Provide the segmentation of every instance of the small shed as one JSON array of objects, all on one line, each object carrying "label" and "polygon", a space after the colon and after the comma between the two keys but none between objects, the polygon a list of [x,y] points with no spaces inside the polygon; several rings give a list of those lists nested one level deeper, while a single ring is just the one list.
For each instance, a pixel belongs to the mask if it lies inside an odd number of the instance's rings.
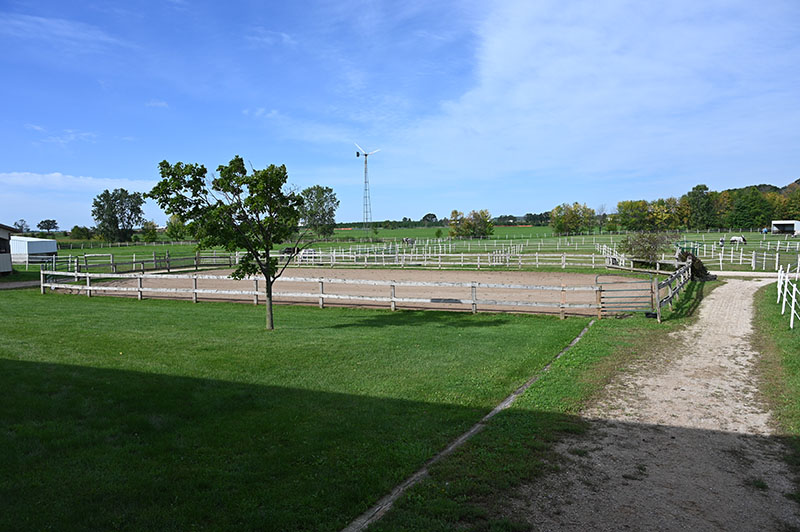
[{"label": "small shed", "polygon": [[19,232],[16,228],[0,224],[0,275],[6,275],[12,272],[12,267],[10,243],[11,234]]},{"label": "small shed", "polygon": [[16,236],[11,236],[11,260],[16,263],[25,263],[31,256],[50,256],[57,255],[57,241],[54,239],[43,239],[30,237]]},{"label": "small shed", "polygon": [[800,221],[796,220],[776,220],[771,222],[771,233],[787,234],[800,234]]}]

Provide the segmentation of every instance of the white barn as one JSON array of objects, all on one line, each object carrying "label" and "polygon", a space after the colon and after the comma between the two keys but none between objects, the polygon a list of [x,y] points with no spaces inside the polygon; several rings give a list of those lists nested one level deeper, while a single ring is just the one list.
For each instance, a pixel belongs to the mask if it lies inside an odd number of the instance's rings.
[{"label": "white barn", "polygon": [[779,233],[800,234],[800,221],[796,220],[776,220],[771,222],[771,233]]},{"label": "white barn", "polygon": [[57,241],[54,239],[44,239],[29,237],[11,236],[11,260],[16,263],[25,263],[29,257],[34,255],[39,256],[45,255],[50,256],[57,254]]},{"label": "white barn", "polygon": [[13,233],[18,233],[17,229],[13,227],[0,224],[0,275],[6,275],[12,272],[12,267],[10,243],[11,235]]}]

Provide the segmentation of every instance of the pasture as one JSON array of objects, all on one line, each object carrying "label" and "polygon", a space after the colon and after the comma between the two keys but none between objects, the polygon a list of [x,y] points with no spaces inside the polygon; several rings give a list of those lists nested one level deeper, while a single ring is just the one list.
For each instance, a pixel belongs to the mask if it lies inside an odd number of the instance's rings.
[{"label": "pasture", "polygon": [[5,458],[0,465],[0,527],[4,530],[191,530],[338,530],[382,496],[544,366],[585,327],[588,319],[514,315],[287,307],[278,308],[278,331],[263,331],[263,308],[219,303],[196,305],[179,301],[83,298],[18,289],[1,295],[0,387],[5,391],[0,411],[5,427],[0,436]]}]

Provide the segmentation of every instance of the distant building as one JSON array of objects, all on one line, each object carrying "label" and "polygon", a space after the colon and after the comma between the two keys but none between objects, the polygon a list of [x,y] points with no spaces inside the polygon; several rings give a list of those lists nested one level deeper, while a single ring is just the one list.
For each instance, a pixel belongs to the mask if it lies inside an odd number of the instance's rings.
[{"label": "distant building", "polygon": [[20,232],[16,228],[0,224],[0,275],[6,275],[12,272],[12,267],[10,243],[11,234]]},{"label": "distant building", "polygon": [[777,220],[771,222],[771,233],[790,234],[800,234],[800,221],[796,220]]},{"label": "distant building", "polygon": [[28,260],[30,256],[51,256],[57,254],[57,241],[54,239],[44,239],[29,237],[11,236],[11,260],[16,263],[24,263]]}]

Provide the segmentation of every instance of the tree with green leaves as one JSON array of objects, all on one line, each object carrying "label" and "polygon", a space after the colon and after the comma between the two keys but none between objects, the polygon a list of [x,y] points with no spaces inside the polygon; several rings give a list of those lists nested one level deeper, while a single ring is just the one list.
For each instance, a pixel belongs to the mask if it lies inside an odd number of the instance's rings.
[{"label": "tree with green leaves", "polygon": [[688,223],[689,229],[706,229],[713,226],[714,222],[714,210],[712,198],[709,194],[709,190],[706,185],[702,184],[696,186],[686,195],[689,208],[689,218]]},{"label": "tree with green leaves", "polygon": [[154,221],[144,221],[141,228],[142,237],[141,237],[144,242],[154,242],[158,240],[157,225]]},{"label": "tree with green leaves", "polygon": [[40,230],[49,232],[58,230],[58,223],[53,219],[44,219],[37,224],[37,228]]},{"label": "tree with green leaves", "polygon": [[421,222],[426,226],[433,225],[431,224],[436,224],[438,221],[437,216],[433,213],[428,213],[422,217]]},{"label": "tree with green leaves", "polygon": [[674,239],[668,235],[663,233],[636,233],[625,236],[627,237],[618,244],[618,249],[632,258],[650,264],[655,264],[662,254],[670,249]]},{"label": "tree with green leaves", "polygon": [[550,223],[555,233],[567,234],[574,233],[578,233],[582,231],[592,231],[594,224],[595,214],[594,210],[583,204],[575,202],[572,205],[565,203],[554,208],[551,212],[550,219]]},{"label": "tree with green leaves", "polygon": [[93,200],[92,216],[97,223],[97,232],[107,241],[123,242],[131,240],[135,227],[144,222],[142,206],[144,202],[143,194],[138,192],[131,193],[124,189],[116,189],[112,192],[106,189]]},{"label": "tree with green leaves", "polygon": [[70,230],[69,234],[70,238],[76,240],[90,240],[92,237],[92,231],[88,227],[76,225]]},{"label": "tree with green leaves", "polygon": [[30,231],[30,227],[27,222],[23,219],[19,219],[13,223],[13,225],[18,231],[22,233],[26,233]]},{"label": "tree with green leaves", "polygon": [[486,238],[492,234],[494,230],[494,226],[489,210],[483,209],[478,211],[473,210],[465,217],[462,211],[454,210],[452,212],[449,221],[450,230],[449,231],[450,236],[460,238]]},{"label": "tree with green leaves", "polygon": [[335,226],[335,213],[340,203],[335,194],[332,188],[318,185],[314,185],[303,190],[300,194],[303,202],[300,208],[301,221],[306,228],[311,230],[319,237],[328,237],[333,235]]},{"label": "tree with green leaves", "polygon": [[168,237],[173,240],[183,240],[187,234],[187,229],[181,217],[173,214],[167,221],[165,232]]},{"label": "tree with green leaves", "polygon": [[[302,215],[303,199],[301,195],[286,188],[288,174],[285,166],[271,165],[264,169],[248,171],[242,158],[237,155],[226,165],[221,165],[216,169],[219,175],[209,180],[204,165],[178,163],[173,164],[163,161],[159,164],[161,179],[146,196],[154,199],[167,214],[177,215],[188,222],[191,231],[199,241],[200,247],[221,246],[231,252],[243,249],[244,253],[231,276],[236,279],[258,274],[266,278],[266,329],[274,330],[272,298],[274,282],[282,275],[292,258],[300,249],[298,245],[302,236],[297,230]],[[289,239],[294,234],[297,239],[289,254],[282,255],[282,265],[272,251],[273,245]]]}]

